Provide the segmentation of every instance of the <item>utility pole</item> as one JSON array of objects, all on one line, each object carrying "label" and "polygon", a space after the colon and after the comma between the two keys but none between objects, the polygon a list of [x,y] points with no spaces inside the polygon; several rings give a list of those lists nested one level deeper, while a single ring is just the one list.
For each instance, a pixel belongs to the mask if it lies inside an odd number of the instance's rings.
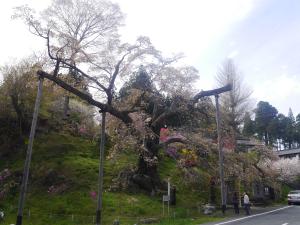
[{"label": "utility pole", "polygon": [[100,159],[99,166],[98,185],[98,198],[97,202],[96,219],[96,225],[101,225],[102,217],[102,206],[103,194],[102,196],[103,190],[103,170],[104,164],[103,166],[104,161],[105,135],[105,122],[106,112],[102,112],[101,132],[100,154],[99,159]]},{"label": "utility pole", "polygon": [[225,191],[224,172],[224,161],[223,150],[221,142],[220,116],[219,103],[219,94],[230,91],[232,90],[232,86],[233,85],[229,84],[225,86],[220,88],[207,91],[202,91],[195,96],[192,103],[196,103],[200,98],[213,95],[215,96],[216,110],[216,122],[217,126],[218,142],[219,162],[219,170],[221,185],[221,192],[222,210],[223,214],[225,213],[226,209],[226,195]]},{"label": "utility pole", "polygon": [[22,224],[23,212],[25,197],[27,190],[28,179],[31,160],[33,143],[35,134],[37,121],[40,105],[42,94],[43,78],[39,77],[38,89],[35,104],[33,115],[29,139],[29,141],[27,149],[26,157],[23,174],[22,179],[21,189],[18,206],[18,211],[16,225],[20,225]]}]

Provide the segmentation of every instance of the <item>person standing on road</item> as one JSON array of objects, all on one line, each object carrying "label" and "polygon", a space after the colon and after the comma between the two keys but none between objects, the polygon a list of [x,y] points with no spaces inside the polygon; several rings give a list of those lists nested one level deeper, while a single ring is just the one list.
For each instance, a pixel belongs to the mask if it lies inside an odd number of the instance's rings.
[{"label": "person standing on road", "polygon": [[239,214],[239,200],[237,192],[234,192],[232,200],[233,205],[235,213],[235,214]]},{"label": "person standing on road", "polygon": [[243,197],[244,206],[246,214],[246,215],[250,215],[250,204],[249,197],[246,192],[244,192]]}]

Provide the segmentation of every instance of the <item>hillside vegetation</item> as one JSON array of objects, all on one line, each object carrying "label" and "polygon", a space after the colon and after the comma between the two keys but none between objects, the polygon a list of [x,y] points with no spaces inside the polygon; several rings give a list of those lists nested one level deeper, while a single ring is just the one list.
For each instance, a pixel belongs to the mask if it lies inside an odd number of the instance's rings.
[{"label": "hillside vegetation", "polygon": [[[97,191],[98,167],[98,147],[96,142],[62,133],[48,133],[50,134],[38,135],[35,142],[31,168],[31,172],[28,193],[26,199],[24,214],[25,224],[92,224],[96,205],[96,197],[93,193]],[[152,197],[142,191],[135,193],[111,191],[112,180],[117,177],[119,172],[123,169],[135,165],[137,160],[137,155],[130,150],[116,156],[112,159],[105,161],[105,172],[104,183],[105,187],[104,196],[104,213],[103,211],[104,224],[112,224],[112,220],[119,219],[122,224],[132,224],[142,218],[163,218],[161,197],[159,195]],[[181,172],[176,166],[175,161],[161,154],[160,172],[162,179],[171,178],[171,183],[177,186],[177,205],[171,207],[170,212],[171,217],[180,218],[201,218],[205,221],[214,220],[213,218],[204,217],[200,211],[200,206],[208,201],[208,197],[207,188],[202,190],[194,190],[189,187],[182,178]],[[3,224],[14,223],[16,218],[16,210],[19,193],[19,186],[17,185],[9,191],[1,201],[0,208],[4,210],[6,217]],[[5,163],[1,163],[0,171],[7,169],[13,174],[7,178],[7,183],[18,182],[19,177],[22,170],[25,156],[23,151],[5,159]],[[199,223],[202,219],[194,221]],[[167,214],[167,208],[165,208],[165,214]]]}]

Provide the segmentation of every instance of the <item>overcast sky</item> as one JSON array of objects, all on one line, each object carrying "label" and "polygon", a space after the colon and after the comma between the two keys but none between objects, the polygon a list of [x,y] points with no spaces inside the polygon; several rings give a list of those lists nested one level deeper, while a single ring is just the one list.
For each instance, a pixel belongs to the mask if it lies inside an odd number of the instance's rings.
[{"label": "overcast sky", "polygon": [[[184,63],[195,66],[200,72],[199,90],[214,88],[214,77],[223,61],[228,57],[233,59],[245,81],[253,90],[253,98],[257,101],[268,101],[282,113],[287,114],[289,107],[291,107],[295,115],[300,113],[300,105],[297,101],[300,97],[300,65],[298,61],[300,57],[300,1],[295,0],[174,0],[113,0],[120,4],[122,10],[126,15],[125,25],[121,30],[123,41],[134,41],[137,36],[142,35],[149,36],[155,46],[166,54],[182,52],[186,55]],[[0,26],[2,30],[0,38],[0,64],[3,65],[28,55],[32,52],[45,47],[44,43],[39,38],[32,36],[21,22],[11,21],[12,7],[26,3],[40,9],[46,7],[50,0],[11,0],[1,2],[0,13]]]}]

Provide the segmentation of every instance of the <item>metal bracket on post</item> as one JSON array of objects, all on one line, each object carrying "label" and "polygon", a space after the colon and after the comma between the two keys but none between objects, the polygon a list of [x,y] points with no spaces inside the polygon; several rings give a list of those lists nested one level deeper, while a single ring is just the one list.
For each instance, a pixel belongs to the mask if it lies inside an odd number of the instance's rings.
[{"label": "metal bracket on post", "polygon": [[42,95],[43,79],[42,77],[39,77],[38,89],[35,104],[33,115],[28,145],[27,150],[26,157],[23,174],[22,181],[21,189],[18,206],[18,211],[16,225],[20,225],[22,224],[23,212],[25,197],[27,189],[28,179],[31,160],[33,143],[36,129],[36,127],[38,116],[40,105],[40,103]]},{"label": "metal bracket on post", "polygon": [[105,122],[106,112],[102,111],[99,112],[102,113],[101,132],[101,138],[99,162],[99,166],[98,185],[98,198],[97,202],[96,219],[96,225],[101,225],[102,215],[102,203],[103,195],[102,197],[103,187],[103,170],[104,164],[103,166],[104,161],[105,135]]}]

